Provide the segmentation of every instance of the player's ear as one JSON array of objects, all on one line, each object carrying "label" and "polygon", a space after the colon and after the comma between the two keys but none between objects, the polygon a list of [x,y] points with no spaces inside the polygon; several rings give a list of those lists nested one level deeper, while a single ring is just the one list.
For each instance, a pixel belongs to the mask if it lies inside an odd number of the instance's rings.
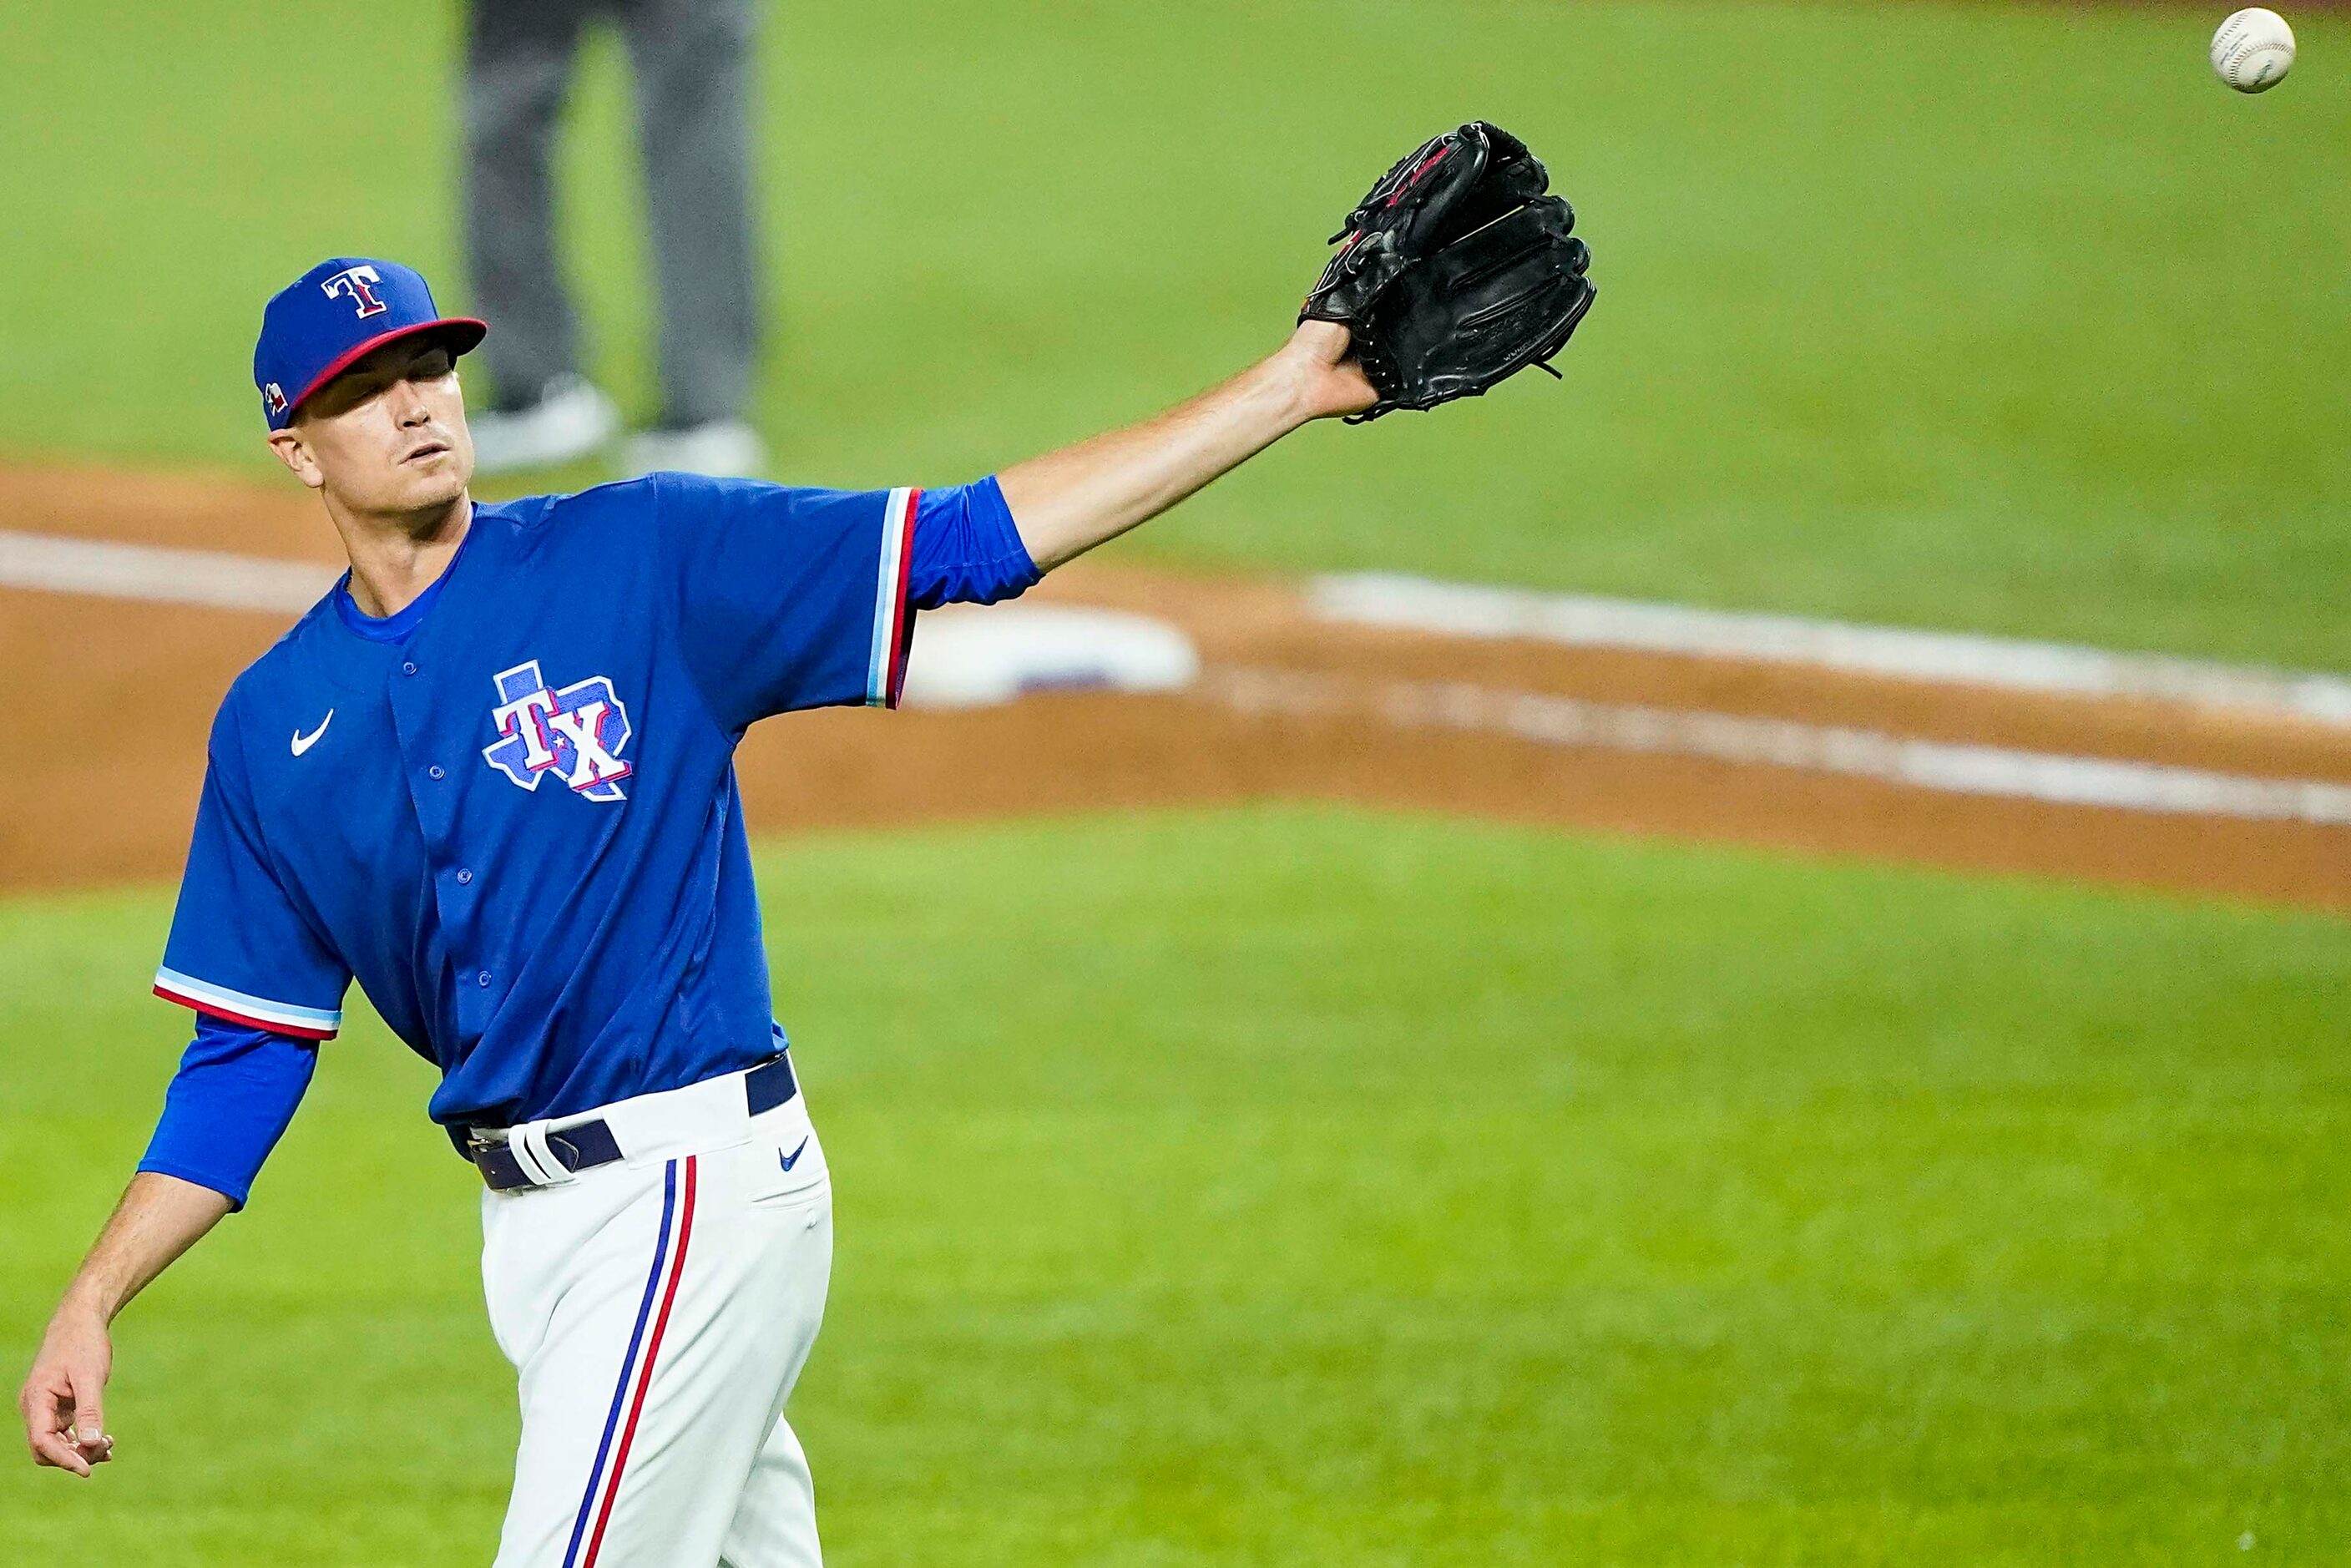
[{"label": "player's ear", "polygon": [[319,489],[324,486],[324,476],[316,457],[297,428],[273,431],[267,438],[272,450],[287,469],[310,488]]}]

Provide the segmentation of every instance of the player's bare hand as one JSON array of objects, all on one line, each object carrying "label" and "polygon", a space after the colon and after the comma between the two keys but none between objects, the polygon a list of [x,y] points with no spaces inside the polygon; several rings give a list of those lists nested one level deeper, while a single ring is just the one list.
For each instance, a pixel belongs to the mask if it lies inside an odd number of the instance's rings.
[{"label": "player's bare hand", "polygon": [[1347,327],[1332,322],[1311,320],[1301,323],[1277,358],[1287,362],[1297,378],[1309,418],[1322,418],[1361,412],[1378,401],[1377,394],[1352,352],[1352,338]]},{"label": "player's bare hand", "polygon": [[101,1398],[110,1370],[111,1340],[102,1318],[68,1304],[53,1320],[18,1398],[28,1445],[37,1465],[63,1469],[83,1478],[90,1477],[94,1466],[110,1460],[114,1440],[104,1433]]}]

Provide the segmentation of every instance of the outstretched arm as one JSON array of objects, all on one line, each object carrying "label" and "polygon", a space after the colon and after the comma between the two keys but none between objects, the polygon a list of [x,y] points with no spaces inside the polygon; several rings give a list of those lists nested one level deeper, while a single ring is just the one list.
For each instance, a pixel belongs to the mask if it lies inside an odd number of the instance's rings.
[{"label": "outstretched arm", "polygon": [[142,1171],[132,1181],[57,1310],[19,1397],[27,1441],[37,1462],[89,1477],[93,1465],[110,1458],[112,1440],[104,1435],[101,1395],[110,1371],[111,1349],[109,1324],[134,1296],[229,1212],[232,1201],[220,1192],[174,1176]]},{"label": "outstretched arm", "polygon": [[1347,329],[1321,320],[1302,323],[1280,350],[1233,379],[1144,423],[1113,432],[1005,469],[998,480],[1022,540],[1039,569],[1050,570],[1172,507],[1301,424],[1369,407],[1377,397],[1352,357]]}]

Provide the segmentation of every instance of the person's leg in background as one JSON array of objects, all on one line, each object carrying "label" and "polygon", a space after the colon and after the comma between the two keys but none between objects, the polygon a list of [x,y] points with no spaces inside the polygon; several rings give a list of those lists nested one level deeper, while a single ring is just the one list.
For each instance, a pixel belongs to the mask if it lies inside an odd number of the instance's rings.
[{"label": "person's leg in background", "polygon": [[493,329],[486,356],[492,372],[491,396],[470,418],[480,471],[496,473],[569,462],[599,449],[613,434],[618,418],[611,402],[579,374],[578,327],[556,254],[550,154],[585,26],[597,8],[590,0],[473,0],[467,22],[465,96],[465,218],[471,275],[482,314]]},{"label": "person's leg in background", "polygon": [[660,310],[659,351],[663,408],[656,426],[632,438],[625,459],[632,471],[680,468],[721,475],[753,475],[765,460],[761,443],[744,417],[760,336],[758,223],[752,200],[751,97],[758,0],[622,0],[620,15],[634,77]]}]

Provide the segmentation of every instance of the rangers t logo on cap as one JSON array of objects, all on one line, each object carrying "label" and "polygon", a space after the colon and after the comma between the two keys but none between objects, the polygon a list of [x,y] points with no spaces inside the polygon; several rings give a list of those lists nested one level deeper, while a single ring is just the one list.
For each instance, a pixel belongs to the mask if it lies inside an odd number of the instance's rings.
[{"label": "rangers t logo on cap", "polygon": [[389,308],[388,305],[374,295],[368,286],[381,280],[378,270],[371,265],[360,265],[350,267],[326,279],[319,287],[328,297],[348,296],[357,304],[357,317],[363,319],[379,314]]},{"label": "rangers t logo on cap", "polygon": [[271,298],[266,306],[254,359],[254,382],[262,393],[266,421],[272,431],[287,427],[307,399],[372,350],[406,336],[431,332],[456,356],[471,350],[486,335],[486,325],[475,318],[441,316],[424,277],[413,269],[386,259],[344,256],[323,261]]}]

